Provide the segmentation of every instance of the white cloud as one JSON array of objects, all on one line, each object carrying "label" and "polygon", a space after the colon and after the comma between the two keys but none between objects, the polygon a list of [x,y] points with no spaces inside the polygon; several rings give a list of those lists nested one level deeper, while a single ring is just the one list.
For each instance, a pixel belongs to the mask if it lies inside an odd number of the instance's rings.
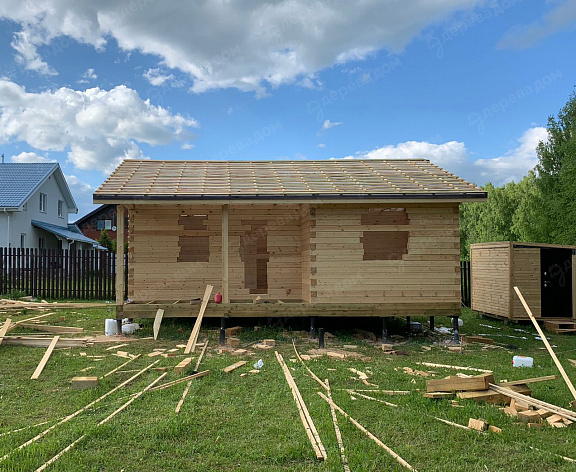
[{"label": "white cloud", "polygon": [[527,25],[516,26],[507,31],[496,47],[503,49],[508,48],[524,49],[534,45],[538,40],[555,33],[559,31],[573,29],[576,24],[576,1],[572,0],[566,0],[562,1],[548,2],[555,6],[541,20]]},{"label": "white cloud", "polygon": [[468,154],[465,144],[461,142],[453,141],[441,144],[435,144],[427,142],[408,141],[394,145],[389,145],[369,151],[360,152],[353,156],[348,157],[375,159],[406,159],[423,158],[431,160],[433,163],[448,169],[457,167],[466,162]]},{"label": "white cloud", "polygon": [[496,185],[501,185],[508,182],[513,181],[517,182],[525,176],[529,170],[533,169],[538,162],[536,148],[540,141],[547,141],[547,130],[543,127],[534,127],[525,131],[520,138],[517,139],[518,145],[501,156],[495,158],[485,159],[478,159],[473,163],[479,174],[479,181],[485,182],[489,181]]},{"label": "white cloud", "polygon": [[448,0],[433,2],[426,0],[413,0],[404,3],[369,0],[361,2],[289,0],[240,2],[201,0],[190,2],[170,2],[122,0],[104,0],[97,2],[72,2],[68,0],[45,0],[38,2],[15,0],[3,0],[0,4],[0,16],[19,23],[23,29],[15,35],[14,47],[18,49],[23,63],[29,68],[50,73],[49,67],[38,55],[38,46],[47,45],[63,35],[101,50],[112,39],[127,53],[136,51],[157,57],[162,67],[181,70],[193,79],[192,91],[199,92],[221,88],[235,88],[245,91],[254,91],[260,96],[266,95],[266,90],[288,83],[300,83],[305,86],[314,86],[316,72],[338,63],[362,60],[368,55],[382,49],[395,53],[401,52],[405,46],[427,26],[449,17],[456,12],[470,10],[486,0]]},{"label": "white cloud", "polygon": [[150,68],[142,75],[151,85],[156,86],[162,86],[166,82],[174,79],[174,76],[171,74],[163,74],[159,68]]},{"label": "white cloud", "polygon": [[322,130],[326,130],[343,124],[343,122],[332,122],[328,119],[324,121],[322,126]]},{"label": "white cloud", "polygon": [[362,158],[367,159],[407,159],[424,158],[454,174],[471,182],[481,185],[490,182],[498,186],[511,181],[520,181],[538,162],[536,148],[539,142],[547,140],[547,129],[542,127],[532,127],[527,130],[516,140],[517,144],[501,156],[493,158],[487,158],[472,160],[468,150],[463,142],[452,141],[441,144],[411,141],[386,146],[369,151],[358,152],[354,155],[344,157],[344,159]]},{"label": "white cloud", "polygon": [[321,143],[316,146],[319,148],[324,148],[327,146],[323,143]]},{"label": "white cloud", "polygon": [[190,143],[185,143],[181,145],[181,149],[184,150],[189,150],[195,148],[195,145]]},{"label": "white cloud", "polygon": [[95,74],[95,69],[91,68],[90,68],[86,70],[82,76],[83,78],[93,80],[97,79],[97,74]]},{"label": "white cloud", "polygon": [[38,45],[46,43],[46,38],[43,38],[41,33],[25,25],[20,32],[16,32],[11,45],[16,52],[15,61],[22,65],[27,69],[38,73],[42,75],[58,75],[58,73],[47,64],[40,56],[37,50]]},{"label": "white cloud", "polygon": [[70,220],[74,221],[78,219],[96,208],[92,201],[92,197],[95,189],[89,184],[80,180],[76,175],[64,175],[75,202],[78,208],[78,212],[77,215],[70,215]]},{"label": "white cloud", "polygon": [[34,152],[21,152],[20,154],[11,156],[11,161],[15,163],[37,163],[58,162],[54,159],[49,159],[45,157],[41,156]]},{"label": "white cloud", "polygon": [[0,143],[11,141],[23,141],[33,148],[43,151],[68,151],[68,160],[80,169],[110,171],[124,158],[143,158],[143,154],[137,143],[145,143],[153,146],[167,144],[175,140],[188,141],[194,138],[190,128],[197,126],[196,120],[172,113],[161,107],[150,104],[149,100],[143,101],[135,91],[124,86],[118,86],[108,91],[96,87],[81,92],[63,87],[57,90],[38,93],[29,93],[22,87],[6,79],[0,79]]}]

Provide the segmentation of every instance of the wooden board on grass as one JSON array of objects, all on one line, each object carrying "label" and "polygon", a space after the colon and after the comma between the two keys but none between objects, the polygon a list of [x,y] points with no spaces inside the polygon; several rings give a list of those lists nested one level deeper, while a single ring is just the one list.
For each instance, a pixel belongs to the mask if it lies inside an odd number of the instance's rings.
[{"label": "wooden board on grass", "polygon": [[189,354],[190,352],[194,352],[196,343],[198,338],[203,317],[211,294],[213,289],[213,285],[207,285],[199,313],[187,344],[184,353]]},{"label": "wooden board on grass", "polygon": [[445,379],[435,379],[426,381],[427,392],[440,392],[463,391],[475,391],[488,390],[490,383],[494,383],[494,378],[493,374],[487,373],[470,377],[463,377],[452,376]]},{"label": "wooden board on grass", "polygon": [[58,341],[60,336],[55,336],[52,340],[40,362],[33,374],[32,373],[31,379],[38,379],[50,357]]}]

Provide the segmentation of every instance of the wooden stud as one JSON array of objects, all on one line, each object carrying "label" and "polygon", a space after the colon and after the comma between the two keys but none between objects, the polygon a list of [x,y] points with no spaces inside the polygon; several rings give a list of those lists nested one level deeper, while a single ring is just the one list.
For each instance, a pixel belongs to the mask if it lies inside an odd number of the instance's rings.
[{"label": "wooden stud", "polygon": [[318,391],[318,393],[321,397],[330,404],[347,419],[377,444],[384,449],[398,462],[403,466],[412,471],[417,472],[415,468],[413,467],[400,456],[387,446],[380,440],[353,418],[351,417],[343,410],[324,394]]},{"label": "wooden stud", "polygon": [[538,333],[555,363],[567,385],[575,400],[576,400],[576,389],[567,375],[564,369],[548,341],[546,336],[538,324],[531,311],[518,287],[515,286],[514,289]]},{"label": "wooden stud", "polygon": [[463,377],[449,377],[445,379],[435,379],[426,381],[427,392],[441,392],[464,391],[477,391],[488,390],[489,384],[494,382],[494,375],[486,373],[477,376],[461,378]]},{"label": "wooden stud", "polygon": [[222,206],[222,229],[221,227],[222,235],[222,302],[226,304],[230,303],[229,294],[229,206],[226,204]]},{"label": "wooden stud", "polygon": [[180,379],[169,382],[153,388],[150,391],[162,390],[187,381],[193,379],[202,377],[210,373],[210,370],[206,370],[189,376],[184,377]]},{"label": "wooden stud", "polygon": [[19,325],[24,328],[40,331],[56,334],[61,334],[80,333],[84,331],[84,328],[62,326],[44,325],[33,323],[23,323]]},{"label": "wooden stud", "polygon": [[52,340],[40,362],[33,374],[32,373],[31,379],[38,379],[50,357],[60,337],[60,336],[56,335]]},{"label": "wooden stud", "polygon": [[117,205],[117,236],[116,240],[117,244],[116,263],[116,300],[117,318],[119,311],[121,314],[124,303],[125,279],[124,265],[125,253],[125,207],[121,205]]},{"label": "wooden stud", "polygon": [[312,377],[315,380],[327,391],[329,390],[329,386],[321,381],[317,375],[312,372],[304,362],[297,349],[295,345],[295,343],[293,339],[292,341],[293,347],[296,355],[298,359],[306,369]]},{"label": "wooden stud", "polygon": [[200,331],[200,327],[202,322],[203,316],[207,306],[213,287],[212,285],[207,285],[199,313],[192,331],[184,352],[185,354],[189,354],[190,352],[194,352],[197,339]]},{"label": "wooden stud", "polygon": [[140,357],[142,355],[140,354],[139,354],[135,356],[128,361],[124,363],[116,368],[110,371],[101,377],[99,378],[104,378],[116,372],[134,360]]},{"label": "wooden stud", "polygon": [[240,367],[245,366],[243,365],[247,364],[247,361],[239,361],[237,362],[224,368],[222,372],[229,373],[235,370]]},{"label": "wooden stud", "polygon": [[174,371],[177,374],[181,374],[185,372],[189,367],[192,361],[191,357],[183,359],[180,363],[179,363],[175,366]]},{"label": "wooden stud", "polygon": [[298,388],[292,376],[281,355],[276,350],[275,354],[280,365],[283,371],[288,384],[290,386],[293,396],[298,408],[300,417],[303,425],[315,452],[317,460],[327,460],[327,453],[322,443],[312,419],[298,389]]},{"label": "wooden stud", "polygon": [[158,335],[160,327],[164,313],[164,309],[158,309],[154,320],[153,327],[153,334],[154,340],[157,340]]},{"label": "wooden stud", "polygon": [[6,334],[11,324],[11,319],[9,318],[8,317],[0,330],[0,345],[2,344],[3,338]]},{"label": "wooden stud", "polygon": [[[340,452],[341,461],[345,472],[351,472],[345,452],[341,432],[339,427],[335,409],[330,402],[330,409],[334,428]],[[327,387],[327,397],[332,401],[331,388],[330,390],[329,380],[325,379],[324,383]]]},{"label": "wooden stud", "polygon": [[[119,385],[75,412],[67,416],[29,440],[21,445],[12,452],[18,451],[37,441],[60,425],[67,422],[80,414],[126,385],[154,366],[160,360],[157,360],[138,372],[133,376]],[[0,463],[10,456],[11,451],[0,458]]]},{"label": "wooden stud", "polygon": [[[193,380],[189,380],[183,392],[182,396],[177,405],[175,409],[175,413],[178,414],[180,411],[185,399],[189,392]],[[204,345],[196,364],[194,370],[197,371],[205,353],[208,345],[208,340],[204,341]]]}]

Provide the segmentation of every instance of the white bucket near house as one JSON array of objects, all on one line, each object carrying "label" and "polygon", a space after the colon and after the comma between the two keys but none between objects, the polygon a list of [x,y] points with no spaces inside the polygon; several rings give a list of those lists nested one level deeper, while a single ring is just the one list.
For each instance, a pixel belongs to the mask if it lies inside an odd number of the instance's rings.
[{"label": "white bucket near house", "polygon": [[108,336],[118,335],[117,324],[117,320],[115,319],[106,319],[105,322],[105,335]]}]

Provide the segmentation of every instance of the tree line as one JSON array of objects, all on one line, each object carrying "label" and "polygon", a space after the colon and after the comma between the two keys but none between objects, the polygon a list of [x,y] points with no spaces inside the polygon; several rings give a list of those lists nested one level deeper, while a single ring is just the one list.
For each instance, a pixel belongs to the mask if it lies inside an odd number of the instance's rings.
[{"label": "tree line", "polygon": [[576,245],[576,93],[573,93],[566,105],[559,111],[558,115],[549,117],[547,125],[547,141],[539,143],[537,147],[538,165],[519,182],[511,182],[497,188],[490,183],[483,186],[489,196],[486,203],[465,203],[460,206],[460,223],[461,257],[464,261],[469,259],[469,248],[471,243],[499,241],[513,241]]}]

